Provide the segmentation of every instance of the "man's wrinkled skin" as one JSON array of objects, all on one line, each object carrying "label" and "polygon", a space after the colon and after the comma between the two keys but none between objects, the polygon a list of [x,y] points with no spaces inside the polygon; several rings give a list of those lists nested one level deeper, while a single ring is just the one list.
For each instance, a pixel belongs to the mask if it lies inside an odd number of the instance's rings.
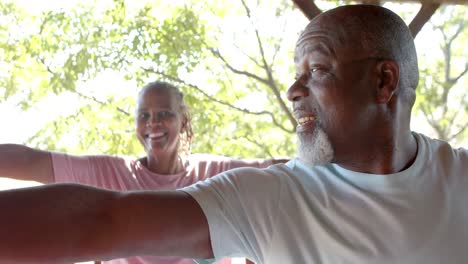
[{"label": "man's wrinkled skin", "polygon": [[[417,144],[409,129],[411,107],[414,101],[400,95],[402,90],[414,91],[417,82],[409,85],[407,81],[401,82],[399,58],[391,52],[376,53],[371,45],[366,43],[371,38],[366,36],[356,18],[360,12],[374,12],[369,6],[360,8],[339,8],[319,16],[311,21],[299,38],[295,51],[296,81],[288,91],[288,99],[292,101],[295,114],[299,121],[298,130],[300,157],[306,161],[320,164],[334,162],[345,168],[361,172],[383,174],[398,172],[409,166],[416,156]],[[323,153],[323,160],[314,161],[312,155]],[[415,63],[412,70],[417,72],[417,63]],[[378,19],[378,11],[374,18]]]}]

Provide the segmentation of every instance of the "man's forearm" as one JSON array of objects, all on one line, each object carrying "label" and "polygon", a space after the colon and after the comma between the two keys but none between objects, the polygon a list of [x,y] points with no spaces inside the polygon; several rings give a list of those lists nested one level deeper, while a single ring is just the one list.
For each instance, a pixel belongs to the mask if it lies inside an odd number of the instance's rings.
[{"label": "man's forearm", "polygon": [[0,263],[67,263],[87,260],[99,257],[105,258],[107,253],[112,253],[105,248],[111,245],[105,236],[99,236],[99,232],[104,232],[111,222],[106,208],[110,208],[115,193],[83,186],[67,184],[55,184],[51,185],[0,192],[0,211],[2,215],[0,219],[0,236],[2,240],[0,244]]},{"label": "man's forearm", "polygon": [[179,256],[191,258],[210,258],[213,254],[211,247],[208,224],[204,214],[196,201],[189,195],[181,191],[156,192],[152,191],[115,192],[77,184],[52,184],[36,187],[12,190],[0,192],[0,238],[0,263],[67,263],[94,260],[104,260],[139,255]]}]

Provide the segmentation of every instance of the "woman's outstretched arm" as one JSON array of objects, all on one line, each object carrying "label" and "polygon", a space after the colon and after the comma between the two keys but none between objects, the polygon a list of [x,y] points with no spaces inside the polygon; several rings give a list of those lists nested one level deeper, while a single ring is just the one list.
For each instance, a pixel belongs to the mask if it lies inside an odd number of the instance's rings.
[{"label": "woman's outstretched arm", "polygon": [[27,147],[28,146],[13,144],[0,144],[0,177],[6,177],[21,180],[35,181],[43,183],[50,183],[54,181],[53,167],[52,162],[51,153],[47,151],[43,151]]}]

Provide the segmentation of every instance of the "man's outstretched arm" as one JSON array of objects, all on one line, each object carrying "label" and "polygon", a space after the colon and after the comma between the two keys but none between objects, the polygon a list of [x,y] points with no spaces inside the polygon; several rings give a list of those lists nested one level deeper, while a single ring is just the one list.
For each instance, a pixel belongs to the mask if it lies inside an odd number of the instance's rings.
[{"label": "man's outstretched arm", "polygon": [[0,238],[0,263],[66,263],[90,260],[112,259],[126,256],[145,255],[178,256],[193,258],[212,258],[212,252],[207,221],[203,211],[192,197],[182,191],[162,192],[114,192],[76,184],[54,184],[30,188],[5,191],[0,192]]}]

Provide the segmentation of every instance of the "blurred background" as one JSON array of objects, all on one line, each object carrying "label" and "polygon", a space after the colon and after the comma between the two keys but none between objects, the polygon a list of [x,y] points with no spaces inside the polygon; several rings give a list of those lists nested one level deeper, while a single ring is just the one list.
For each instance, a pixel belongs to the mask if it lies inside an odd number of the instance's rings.
[{"label": "blurred background", "polygon": [[[103,154],[141,156],[145,154],[134,134],[135,95],[144,84],[156,80],[165,80],[180,86],[191,109],[195,136],[192,151],[247,158],[256,157],[292,157],[295,153],[294,119],[285,92],[294,79],[293,50],[297,37],[309,20],[290,0],[225,1],[175,0],[168,1],[82,0],[55,1],[1,0],[0,5],[0,143],[19,143],[38,148],[80,154]],[[419,56],[420,78],[416,105],[413,109],[412,130],[445,140],[457,147],[468,147],[468,55],[467,4],[440,5],[415,38]],[[421,8],[421,3],[381,2],[384,6],[401,15],[409,24]],[[352,1],[314,1],[318,8],[326,10]],[[0,179],[0,190],[34,184]]]}]

